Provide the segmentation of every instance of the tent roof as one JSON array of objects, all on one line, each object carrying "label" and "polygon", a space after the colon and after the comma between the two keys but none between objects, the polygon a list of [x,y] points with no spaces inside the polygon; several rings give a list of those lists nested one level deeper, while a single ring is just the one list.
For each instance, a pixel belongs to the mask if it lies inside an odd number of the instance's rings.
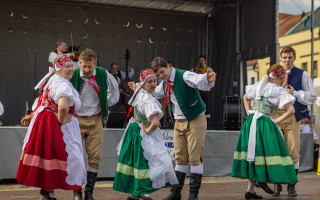
[{"label": "tent roof", "polygon": [[118,6],[135,8],[154,9],[170,11],[174,11],[194,13],[204,14],[211,13],[214,7],[214,4],[225,1],[226,0],[68,0],[63,2],[71,2],[85,4],[96,4],[112,6]]}]

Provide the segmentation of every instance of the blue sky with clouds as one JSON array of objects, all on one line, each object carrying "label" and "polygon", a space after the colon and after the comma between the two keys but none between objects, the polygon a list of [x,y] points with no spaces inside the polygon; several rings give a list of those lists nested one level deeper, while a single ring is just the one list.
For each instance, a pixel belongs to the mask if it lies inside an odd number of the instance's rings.
[{"label": "blue sky with clouds", "polygon": [[[279,0],[279,12],[281,13],[296,14],[300,14],[304,11],[305,12],[309,12],[311,9],[311,0]],[[314,0],[314,7],[315,9],[320,6],[320,0]]]}]

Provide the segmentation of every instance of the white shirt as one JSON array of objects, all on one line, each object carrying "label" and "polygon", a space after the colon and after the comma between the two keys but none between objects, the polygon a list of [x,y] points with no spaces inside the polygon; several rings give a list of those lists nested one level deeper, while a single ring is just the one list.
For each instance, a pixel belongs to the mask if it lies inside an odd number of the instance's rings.
[{"label": "white shirt", "polygon": [[[183,79],[186,84],[190,87],[193,88],[197,88],[200,90],[206,91],[210,91],[211,88],[214,87],[215,82],[208,82],[206,76],[206,74],[197,74],[193,72],[187,71],[183,74]],[[186,119],[186,118],[182,112],[180,107],[175,96],[174,91],[172,91],[171,97],[171,101],[173,104],[172,110],[174,115],[174,119]],[[163,80],[156,88],[152,95],[159,99],[164,98],[165,94],[163,90]],[[176,73],[176,69],[172,67],[172,71],[170,76],[169,81],[174,82],[175,77]],[[204,112],[199,115],[205,114],[205,110]]]},{"label": "white shirt", "polygon": [[[101,109],[100,102],[98,94],[93,86],[87,83],[87,79],[84,75],[80,69],[80,76],[84,81],[84,83],[80,97],[81,103],[81,107],[78,112],[75,113],[79,116],[92,116],[97,114],[101,112]],[[108,88],[107,92],[107,96],[108,106],[111,106],[115,104],[119,101],[119,95],[120,95],[117,82],[113,75],[111,75],[106,69],[107,75],[107,86]],[[92,75],[96,76],[96,70],[95,68]]]},{"label": "white shirt", "polygon": [[[120,77],[117,76],[119,74],[117,73],[115,74],[115,76],[116,74],[116,79],[119,85],[121,83],[121,81],[125,79],[126,75],[126,72],[120,71],[119,71],[121,75],[122,80],[120,78]],[[128,71],[128,78],[131,79],[132,78],[134,74],[134,70],[133,69],[130,71]],[[115,77],[114,75],[113,77]]]},{"label": "white shirt", "polygon": [[[307,134],[311,133],[311,128],[309,124],[302,124],[300,125],[301,129],[301,134]],[[313,128],[313,139],[317,140],[319,139],[315,130],[315,128]]]},{"label": "white shirt", "polygon": [[[293,96],[297,99],[298,102],[304,105],[309,105],[313,104],[317,97],[314,88],[313,83],[311,78],[306,71],[304,71],[302,77],[302,90],[296,90],[293,92]],[[291,71],[294,66],[291,66],[293,67],[285,72],[290,73],[291,73]],[[285,89],[289,88],[287,87],[289,86],[285,86]]]},{"label": "white shirt", "polygon": [[79,68],[80,67],[79,63],[81,62],[79,61],[76,62],[72,61],[74,69]]}]

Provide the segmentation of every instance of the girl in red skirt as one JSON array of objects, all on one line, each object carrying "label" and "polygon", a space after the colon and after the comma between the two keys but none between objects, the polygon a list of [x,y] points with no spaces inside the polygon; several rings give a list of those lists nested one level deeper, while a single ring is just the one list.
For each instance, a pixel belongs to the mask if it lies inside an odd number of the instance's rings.
[{"label": "girl in red skirt", "polygon": [[86,170],[83,155],[83,150],[79,125],[78,120],[74,113],[81,105],[78,93],[73,87],[69,80],[72,76],[74,69],[71,59],[65,55],[61,55],[56,58],[55,65],[56,72],[48,81],[44,88],[43,96],[41,104],[33,114],[27,133],[24,140],[19,166],[16,177],[19,184],[41,188],[40,192],[42,199],[55,200],[54,189],[76,190],[80,190],[83,183],[86,183]]}]

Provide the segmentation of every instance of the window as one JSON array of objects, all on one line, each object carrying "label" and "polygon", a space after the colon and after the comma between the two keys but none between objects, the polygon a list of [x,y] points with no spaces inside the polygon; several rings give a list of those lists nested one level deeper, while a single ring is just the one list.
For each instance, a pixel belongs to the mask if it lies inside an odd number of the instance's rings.
[{"label": "window", "polygon": [[250,85],[256,84],[255,83],[255,77],[251,77],[250,80]]},{"label": "window", "polygon": [[314,77],[312,78],[316,78],[317,76],[317,69],[318,65],[317,67],[317,61],[312,62],[315,64],[313,64],[314,70],[313,69],[314,73]]},{"label": "window", "polygon": [[307,62],[306,63],[302,63],[302,69],[305,71],[307,71],[308,67]]}]

